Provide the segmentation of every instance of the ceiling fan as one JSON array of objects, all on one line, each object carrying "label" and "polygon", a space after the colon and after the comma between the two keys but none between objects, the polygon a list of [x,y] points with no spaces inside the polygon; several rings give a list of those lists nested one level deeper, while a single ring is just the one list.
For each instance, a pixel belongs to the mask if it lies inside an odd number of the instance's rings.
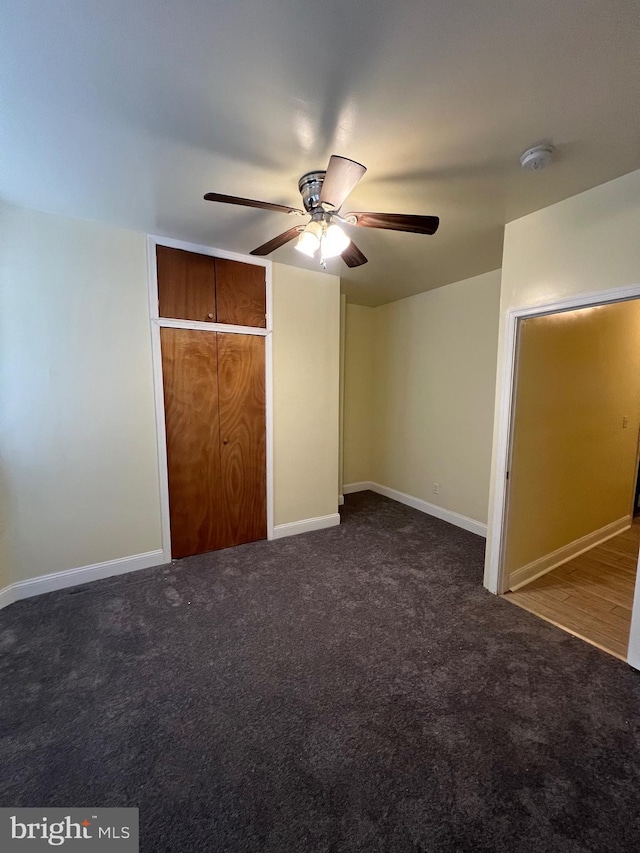
[{"label": "ceiling fan", "polygon": [[260,256],[267,255],[297,237],[296,249],[312,258],[319,250],[322,266],[330,258],[340,255],[349,268],[357,267],[367,263],[367,259],[345,232],[342,225],[402,231],[430,235],[435,233],[439,225],[439,218],[435,216],[365,212],[339,213],[343,203],[367,170],[362,164],[344,157],[332,155],[326,171],[312,171],[304,174],[297,184],[302,197],[304,210],[267,202],[210,192],[203,196],[205,200],[245,206],[294,215],[310,215],[309,223],[296,225],[253,250],[250,254]]}]

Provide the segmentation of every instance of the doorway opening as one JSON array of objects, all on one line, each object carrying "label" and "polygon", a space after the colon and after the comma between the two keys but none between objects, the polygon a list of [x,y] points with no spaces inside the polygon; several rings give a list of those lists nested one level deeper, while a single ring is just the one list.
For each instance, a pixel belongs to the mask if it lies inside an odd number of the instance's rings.
[{"label": "doorway opening", "polygon": [[621,659],[627,659],[640,540],[640,519],[636,515],[638,503],[638,440],[640,428],[640,299],[631,299],[522,317],[518,324],[513,379],[511,423],[506,476],[506,494],[501,553],[502,589],[506,599]]}]

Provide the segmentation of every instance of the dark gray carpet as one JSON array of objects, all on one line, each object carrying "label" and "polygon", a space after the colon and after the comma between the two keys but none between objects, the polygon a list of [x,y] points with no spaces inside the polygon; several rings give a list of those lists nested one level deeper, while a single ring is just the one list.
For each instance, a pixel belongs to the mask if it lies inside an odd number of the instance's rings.
[{"label": "dark gray carpet", "polygon": [[256,543],[17,603],[0,613],[1,679],[0,806],[139,806],[143,851],[222,851],[414,853],[421,851],[563,851],[637,851],[640,839],[640,673],[482,589],[483,539],[370,493],[349,496],[341,527],[271,543]]}]

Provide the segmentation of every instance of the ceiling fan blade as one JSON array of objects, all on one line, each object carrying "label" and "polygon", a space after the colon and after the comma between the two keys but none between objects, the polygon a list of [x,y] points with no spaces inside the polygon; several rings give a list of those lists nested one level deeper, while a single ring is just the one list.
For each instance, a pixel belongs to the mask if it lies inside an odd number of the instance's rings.
[{"label": "ceiling fan blade", "polygon": [[368,262],[368,260],[352,240],[349,245],[340,255],[348,267],[352,268],[360,266]]},{"label": "ceiling fan blade", "polygon": [[327,205],[335,210],[339,209],[347,197],[365,173],[367,168],[357,162],[341,156],[331,155],[322,186],[321,194],[319,200],[321,205]]},{"label": "ceiling fan blade", "polygon": [[211,201],[238,205],[278,212],[304,214],[302,210],[296,208],[250,199],[210,192],[204,195],[204,199]]},{"label": "ceiling fan blade", "polygon": [[258,256],[264,256],[269,254],[273,251],[295,238],[305,227],[301,225],[292,228],[273,238],[269,241],[250,252],[251,255]]},{"label": "ceiling fan blade", "polygon": [[345,215],[346,221],[355,216],[355,222],[348,223],[362,227],[402,231],[428,235],[432,235],[437,231],[439,224],[439,216],[429,216],[402,214],[363,212],[353,212]]}]

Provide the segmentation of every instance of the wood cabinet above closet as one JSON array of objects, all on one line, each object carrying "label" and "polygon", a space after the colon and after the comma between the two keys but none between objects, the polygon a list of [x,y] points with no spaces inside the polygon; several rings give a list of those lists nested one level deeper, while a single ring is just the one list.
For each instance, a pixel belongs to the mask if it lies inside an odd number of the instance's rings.
[{"label": "wood cabinet above closet", "polygon": [[156,245],[159,316],[165,318],[189,320],[266,328],[266,297],[265,268],[261,266],[213,257],[170,247]]},{"label": "wood cabinet above closet", "polygon": [[265,328],[266,324],[266,300],[265,267],[225,259],[215,258],[215,275],[217,310],[217,322]]},{"label": "wood cabinet above closet", "polygon": [[179,319],[216,322],[215,260],[211,257],[159,245],[156,247],[157,257],[157,270],[159,313],[161,317]]}]

